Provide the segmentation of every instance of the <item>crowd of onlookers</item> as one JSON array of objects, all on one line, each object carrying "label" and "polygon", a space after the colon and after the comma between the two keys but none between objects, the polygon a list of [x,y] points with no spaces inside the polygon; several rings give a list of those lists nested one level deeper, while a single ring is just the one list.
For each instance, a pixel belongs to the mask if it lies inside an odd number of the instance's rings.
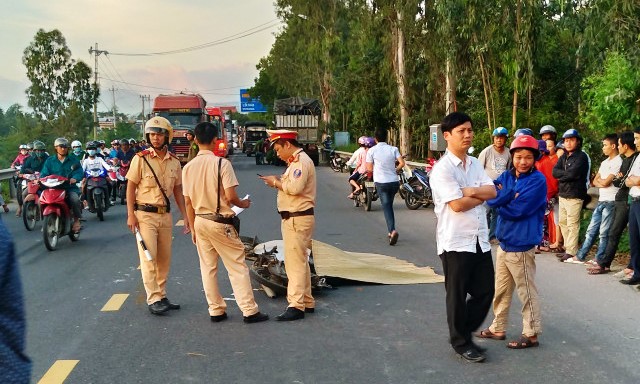
[{"label": "crowd of onlookers", "polygon": [[[640,188],[640,161],[635,161],[640,147],[640,128],[618,134],[612,133],[602,137],[602,153],[605,158],[598,167],[594,177],[590,178],[593,165],[589,156],[582,148],[584,139],[576,129],[568,129],[560,138],[552,125],[544,125],[539,132],[539,150],[541,154],[534,166],[545,176],[547,184],[547,206],[544,222],[543,239],[536,252],[555,252],[560,262],[586,265],[588,274],[595,275],[609,273],[623,232],[628,226],[629,238],[630,260],[624,269],[615,274],[623,284],[636,285],[640,284]],[[478,158],[490,178],[495,180],[504,172],[512,170],[511,156],[506,143],[509,137],[507,129],[500,127],[494,130],[492,135],[493,143],[482,151]],[[583,211],[593,198],[587,193],[590,186],[598,188],[598,202],[595,206],[583,243],[579,243],[580,224]],[[490,242],[498,244],[495,234],[497,213],[495,209],[487,208]],[[533,131],[527,128],[516,130],[514,137],[522,135],[534,136]],[[597,240],[598,245],[593,259],[588,260],[589,252]]]}]

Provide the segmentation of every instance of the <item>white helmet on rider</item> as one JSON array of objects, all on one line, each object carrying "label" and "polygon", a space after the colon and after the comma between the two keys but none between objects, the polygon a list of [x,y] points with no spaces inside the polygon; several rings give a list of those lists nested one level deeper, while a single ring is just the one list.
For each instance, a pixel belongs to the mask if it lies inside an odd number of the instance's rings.
[{"label": "white helmet on rider", "polygon": [[367,141],[367,137],[366,136],[362,136],[358,138],[358,143],[361,147],[362,146],[366,145]]},{"label": "white helmet on rider", "polygon": [[82,148],[82,143],[80,141],[76,140],[75,140],[71,143],[71,147],[74,148]]}]

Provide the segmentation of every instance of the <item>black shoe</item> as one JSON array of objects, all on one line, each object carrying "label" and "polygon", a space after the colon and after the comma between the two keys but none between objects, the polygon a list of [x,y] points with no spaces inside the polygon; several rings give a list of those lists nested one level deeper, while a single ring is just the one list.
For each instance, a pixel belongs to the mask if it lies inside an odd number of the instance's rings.
[{"label": "black shoe", "polygon": [[304,319],[305,315],[305,312],[296,308],[292,307],[288,307],[285,312],[284,312],[276,317],[277,322],[278,321],[293,321],[301,319]]},{"label": "black shoe", "polygon": [[169,306],[161,301],[158,301],[153,303],[148,306],[150,312],[155,315],[159,315],[162,314],[166,312],[170,309]]},{"label": "black shoe", "polygon": [[256,323],[265,321],[269,319],[269,315],[258,312],[254,314],[249,316],[244,316],[243,322],[247,323]]},{"label": "black shoe", "polygon": [[640,277],[632,277],[628,279],[619,280],[621,284],[630,285],[636,285],[640,284]]},{"label": "black shoe", "polygon": [[487,348],[482,347],[476,344],[477,343],[472,343],[473,347],[477,349],[479,353],[485,353],[487,350]]},{"label": "black shoe", "polygon": [[313,313],[315,312],[315,308],[307,307],[306,309],[305,307],[304,313]]},{"label": "black shoe", "polygon": [[226,312],[221,315],[210,316],[210,320],[213,322],[220,322],[226,320],[228,317],[226,313]]},{"label": "black shoe", "polygon": [[178,304],[172,303],[165,297],[160,301],[168,305],[169,309],[172,310],[178,310],[182,307]]},{"label": "black shoe", "polygon": [[394,230],[391,235],[389,239],[389,244],[393,246],[394,245],[397,243],[398,237],[399,236],[397,231]]},{"label": "black shoe", "polygon": [[460,352],[456,351],[457,354],[463,359],[469,362],[478,363],[483,362],[486,358],[485,356],[474,347],[470,347],[466,350],[462,352]]}]

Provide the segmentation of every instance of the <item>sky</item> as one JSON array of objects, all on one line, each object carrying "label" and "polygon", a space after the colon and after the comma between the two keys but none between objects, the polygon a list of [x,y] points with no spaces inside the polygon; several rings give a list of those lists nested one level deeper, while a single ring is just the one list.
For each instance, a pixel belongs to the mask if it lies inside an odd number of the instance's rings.
[{"label": "sky", "polygon": [[[152,99],[159,94],[193,91],[201,93],[210,105],[240,105],[239,89],[251,87],[258,74],[256,65],[261,58],[266,56],[275,40],[274,34],[281,29],[272,0],[112,0],[108,1],[100,0],[2,0],[0,19],[0,106],[4,111],[14,103],[20,104],[28,110],[25,91],[30,84],[22,60],[23,53],[41,27],[47,32],[57,28],[65,38],[73,59],[86,62],[93,70],[95,59],[88,51],[98,43],[98,49],[110,52],[98,56],[98,68],[101,91],[98,112],[112,109],[114,95],[119,111],[129,114],[136,114],[142,111],[142,95],[149,95]],[[128,56],[119,54],[164,52],[197,46],[221,40],[232,41],[189,52],[163,55],[143,56]]]}]

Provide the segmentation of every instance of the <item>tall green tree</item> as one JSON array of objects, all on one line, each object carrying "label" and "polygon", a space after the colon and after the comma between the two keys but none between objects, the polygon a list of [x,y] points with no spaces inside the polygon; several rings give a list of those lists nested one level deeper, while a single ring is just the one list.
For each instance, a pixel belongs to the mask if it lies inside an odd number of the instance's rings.
[{"label": "tall green tree", "polygon": [[93,89],[90,83],[91,70],[84,62],[71,59],[71,53],[61,32],[56,29],[47,32],[40,28],[29,46],[24,50],[23,63],[26,68],[28,79],[32,84],[26,89],[28,104],[39,118],[52,120],[60,116],[73,104],[83,112],[89,112],[94,99],[98,97],[97,91]]}]

